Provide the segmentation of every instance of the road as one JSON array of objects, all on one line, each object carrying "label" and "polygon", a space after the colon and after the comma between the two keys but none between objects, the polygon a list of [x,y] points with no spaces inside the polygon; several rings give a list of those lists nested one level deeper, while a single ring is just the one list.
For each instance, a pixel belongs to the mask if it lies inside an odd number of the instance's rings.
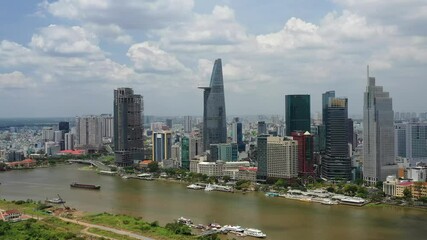
[{"label": "road", "polygon": [[99,225],[92,224],[75,220],[61,217],[57,217],[60,219],[64,221],[73,223],[81,225],[87,227],[91,228],[95,228],[103,230],[112,232],[117,234],[124,235],[137,239],[144,240],[155,240],[151,238],[150,238],[140,235],[127,231]]}]

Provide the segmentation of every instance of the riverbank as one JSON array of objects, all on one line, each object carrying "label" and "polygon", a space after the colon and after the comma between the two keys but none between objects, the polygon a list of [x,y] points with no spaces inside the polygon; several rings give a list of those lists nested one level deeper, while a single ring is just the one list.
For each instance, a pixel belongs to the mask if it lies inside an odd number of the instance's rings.
[{"label": "riverbank", "polygon": [[[139,217],[135,217],[124,215],[116,215],[104,212],[99,214],[91,214],[71,208],[65,209],[52,206],[40,209],[41,203],[37,203],[31,200],[23,201],[10,201],[0,200],[0,209],[5,210],[16,210],[22,213],[31,214],[32,219],[27,220],[14,223],[9,223],[0,221],[0,225],[9,229],[1,234],[7,239],[23,239],[29,236],[38,236],[42,239],[53,239],[54,235],[61,239],[70,239],[78,237],[85,239],[95,239],[98,234],[100,239],[104,238],[111,239],[132,239],[151,240],[155,239],[162,240],[185,240],[196,239],[196,236],[176,234],[165,227],[159,226],[157,221],[149,223]],[[26,231],[18,233],[23,225],[25,225]]]}]

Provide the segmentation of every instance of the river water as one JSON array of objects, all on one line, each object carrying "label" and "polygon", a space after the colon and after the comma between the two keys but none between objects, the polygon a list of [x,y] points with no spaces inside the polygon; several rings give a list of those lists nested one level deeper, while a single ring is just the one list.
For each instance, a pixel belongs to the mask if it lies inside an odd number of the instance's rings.
[{"label": "river water", "polygon": [[[310,239],[323,240],[344,239],[348,240],[375,239],[427,239],[427,211],[397,207],[374,207],[328,206],[315,203],[308,203],[280,198],[269,198],[260,193],[250,193],[246,194],[198,191],[186,189],[186,184],[175,183],[163,181],[145,181],[130,179],[125,179],[115,176],[98,175],[93,171],[81,170],[82,165],[59,165],[55,167],[16,171],[0,172],[0,198],[8,200],[25,200],[29,198],[35,200],[41,200],[57,197],[57,193],[67,201],[66,205],[92,213],[105,212],[120,213],[143,217],[147,221],[157,220],[163,225],[181,216],[192,219],[196,223],[204,223],[217,222],[222,225],[227,224],[238,225],[260,229],[267,234],[268,239]],[[72,182],[84,183],[101,185],[101,191],[69,188]]]}]

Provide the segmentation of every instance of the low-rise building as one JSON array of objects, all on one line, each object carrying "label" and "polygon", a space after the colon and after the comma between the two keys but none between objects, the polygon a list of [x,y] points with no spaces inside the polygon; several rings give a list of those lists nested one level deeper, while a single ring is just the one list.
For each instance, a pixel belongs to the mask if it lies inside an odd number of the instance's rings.
[{"label": "low-rise building", "polygon": [[257,167],[240,167],[238,170],[236,179],[239,180],[248,180],[254,182],[256,182],[256,179]]},{"label": "low-rise building", "polygon": [[17,221],[21,220],[22,213],[15,209],[11,209],[13,210],[2,211],[1,214],[1,218],[4,219],[2,220],[7,222],[10,221]]}]

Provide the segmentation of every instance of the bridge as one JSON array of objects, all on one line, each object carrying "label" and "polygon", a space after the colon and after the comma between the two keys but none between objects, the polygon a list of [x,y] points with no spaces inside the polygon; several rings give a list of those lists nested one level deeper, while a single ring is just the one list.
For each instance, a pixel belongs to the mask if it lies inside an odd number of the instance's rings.
[{"label": "bridge", "polygon": [[110,167],[109,167],[101,162],[96,160],[67,160],[66,162],[70,163],[74,163],[89,164],[103,171],[109,171],[111,170]]}]

